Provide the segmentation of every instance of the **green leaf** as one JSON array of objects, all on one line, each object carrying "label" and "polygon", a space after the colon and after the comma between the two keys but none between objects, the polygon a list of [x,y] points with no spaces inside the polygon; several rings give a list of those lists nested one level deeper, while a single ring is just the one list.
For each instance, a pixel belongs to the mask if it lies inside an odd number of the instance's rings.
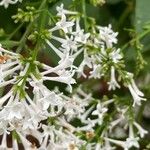
[{"label": "green leaf", "polygon": [[149,9],[150,5],[150,0],[136,0],[136,7],[135,14],[136,12],[135,17],[135,24],[136,30],[137,32],[141,32],[144,25],[148,22],[150,22],[150,7]]}]

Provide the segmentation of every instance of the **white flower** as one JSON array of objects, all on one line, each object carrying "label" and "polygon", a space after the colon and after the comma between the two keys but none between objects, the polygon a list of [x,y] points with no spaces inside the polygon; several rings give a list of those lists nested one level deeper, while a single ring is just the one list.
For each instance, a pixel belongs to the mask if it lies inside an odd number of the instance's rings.
[{"label": "white flower", "polygon": [[70,28],[74,25],[74,22],[72,21],[68,21],[67,22],[66,17],[67,16],[63,15],[62,14],[61,19],[58,23],[57,21],[56,25],[57,29],[61,29],[66,33],[68,33]]},{"label": "white flower", "polygon": [[[34,97],[33,99],[35,103],[31,103],[32,105],[35,109],[35,111],[39,112],[39,115],[42,117],[41,119],[43,120],[42,118],[44,117],[49,116],[53,117],[58,115],[62,110],[65,104],[63,101],[62,97],[61,99],[61,94],[57,93],[56,95],[55,92],[49,90],[42,82],[43,81],[38,81],[34,76],[32,73],[32,78],[34,80],[30,82],[30,83],[33,88]],[[27,99],[31,101],[29,102],[32,102],[29,98]],[[56,109],[57,106],[57,111]]]},{"label": "white flower", "polygon": [[14,150],[19,150],[18,144],[17,143],[17,139],[13,139],[12,148]]},{"label": "white flower", "polygon": [[80,117],[81,122],[86,123],[87,122],[86,118],[87,119],[89,114],[91,113],[94,108],[94,106],[92,106],[84,112]]},{"label": "white flower", "polygon": [[98,122],[97,119],[93,119],[93,120],[89,118],[86,119],[88,120],[84,120],[83,123],[87,124],[81,127],[77,127],[77,129],[75,130],[80,131],[93,131],[94,129],[93,128],[97,123]]},{"label": "white flower", "polygon": [[[44,117],[42,112],[35,112],[30,105],[29,107],[27,103],[25,106],[25,107],[27,111],[26,117],[22,122],[22,130],[27,131],[29,128],[29,130],[34,129],[38,129],[40,124],[40,121],[45,120],[47,118],[46,115]],[[27,121],[26,123],[24,122]]]},{"label": "white flower", "polygon": [[62,57],[63,59],[64,55],[60,50],[61,49],[57,49],[49,40],[46,40],[46,42],[52,49],[61,59]]},{"label": "white flower", "polygon": [[138,134],[139,133],[141,138],[143,138],[145,135],[146,134],[149,132],[147,131],[140,126],[137,122],[135,122],[133,123],[138,130]]},{"label": "white flower", "polygon": [[57,13],[58,11],[57,16],[62,16],[66,14],[72,15],[76,15],[77,13],[78,12],[71,11],[64,9],[64,4],[60,4],[62,5],[56,7]]},{"label": "white flower", "polygon": [[67,100],[65,107],[64,105],[65,110],[66,108],[65,115],[67,115],[67,120],[69,120],[76,116],[77,117],[82,120],[83,119],[87,117],[86,114],[88,115],[86,111],[85,113],[85,107],[88,106],[88,105],[90,102],[92,98],[91,99],[91,94],[88,94],[84,93],[82,89],[80,88],[79,88],[76,94],[73,95],[72,98],[67,97],[65,96],[66,97],[62,96]]},{"label": "white flower", "polygon": [[141,105],[141,101],[144,100],[142,101],[146,101],[146,98],[143,98],[144,94],[140,91],[139,90],[135,84],[134,80],[131,80],[131,84],[128,85],[128,87],[133,98],[134,102],[133,101],[133,106],[135,106],[135,104],[140,105]]},{"label": "white flower", "polygon": [[76,71],[74,71],[70,73],[70,71],[64,71],[66,72],[62,72],[58,77],[51,77],[43,76],[42,78],[43,80],[47,80],[59,82],[67,84],[69,86],[70,92],[72,91],[72,87],[71,84],[75,84],[76,82],[74,78],[73,80],[73,76],[75,72]]},{"label": "white flower", "polygon": [[105,138],[105,140],[115,144],[122,147],[123,148],[125,149],[123,150],[128,150],[132,147],[135,146],[133,147],[139,148],[139,146],[137,142],[137,139],[133,138],[134,139],[130,138],[126,138],[128,139],[126,141],[122,141],[108,138]]},{"label": "white flower", "polygon": [[144,97],[144,93],[139,90],[134,80],[133,79],[133,74],[128,72],[127,74],[127,78],[131,79],[130,80],[130,84],[129,82],[128,87],[133,98],[134,101],[133,104],[134,107],[137,103],[137,105],[141,105],[141,101],[144,100],[142,101],[146,101],[146,98],[142,98]]},{"label": "white flower", "polygon": [[112,31],[114,30],[110,29],[112,28],[110,24],[108,27],[98,27],[100,34],[99,32],[99,36],[100,40],[104,41],[106,44],[107,48],[112,48],[114,42],[115,45],[117,42],[117,38],[115,37],[119,34]]},{"label": "white flower", "polygon": [[98,103],[96,108],[97,109],[93,111],[92,114],[92,115],[96,115],[100,116],[107,112],[108,109],[104,107],[101,107],[103,106],[99,103]]},{"label": "white flower", "polygon": [[97,115],[98,117],[98,123],[101,125],[103,121],[103,117],[105,113],[106,113],[108,109],[105,107],[100,103],[98,103],[96,108],[97,109],[93,111],[92,114],[93,115]]},{"label": "white flower", "polygon": [[[0,87],[4,87],[11,84],[15,84],[16,80],[17,82],[15,75],[17,72],[22,70],[22,65],[20,61],[19,62],[19,58],[20,56],[18,54],[8,51],[4,49],[0,46],[0,58],[1,56],[0,63]],[[1,104],[2,102],[2,101],[0,102]]]},{"label": "white flower", "polygon": [[20,102],[13,102],[10,106],[6,106],[3,110],[5,109],[6,113],[5,114],[5,119],[9,121],[16,119],[21,120],[19,119],[23,119],[24,113],[24,107],[22,103]]},{"label": "white flower", "polygon": [[125,144],[125,149],[128,149],[134,146],[134,147],[139,148],[139,143],[138,142],[139,138],[127,138]]},{"label": "white flower", "polygon": [[125,148],[126,146],[125,147],[125,142],[123,141],[112,139],[105,137],[105,141],[108,141],[122,147],[126,150],[129,150]]},{"label": "white flower", "polygon": [[8,8],[9,4],[15,4],[19,1],[20,2],[22,2],[22,0],[3,0],[0,2],[0,6],[5,6],[3,7]]},{"label": "white flower", "polygon": [[77,51],[77,44],[75,40],[74,40],[72,35],[70,38],[67,36],[66,35],[66,40],[64,40],[63,44],[62,42],[62,47],[68,50],[69,52],[69,50],[76,51]]},{"label": "white flower", "polygon": [[101,64],[96,65],[98,64],[93,64],[93,68],[92,69],[94,70],[90,71],[90,76],[88,77],[96,79],[97,77],[98,79],[102,77],[100,76],[104,76],[103,75],[101,72],[102,67]]},{"label": "white flower", "polygon": [[14,98],[13,92],[12,88],[10,91],[0,98],[0,106],[1,108],[3,104],[7,102],[7,104],[11,103]]},{"label": "white flower", "polygon": [[75,41],[85,44],[86,44],[89,37],[90,37],[90,33],[84,33],[84,30],[80,28],[79,20],[80,21],[77,17],[76,22],[76,31],[72,33],[74,35],[75,39]]},{"label": "white flower", "polygon": [[67,122],[64,117],[62,117],[60,118],[59,116],[58,121],[58,125],[59,123],[61,127],[62,126],[66,128],[71,132],[73,133],[76,129],[76,128]]},{"label": "white flower", "polygon": [[74,33],[75,39],[75,41],[85,44],[86,44],[89,37],[90,37],[90,33],[86,33],[85,35],[84,30],[80,30],[80,31]]},{"label": "white flower", "polygon": [[115,87],[120,88],[120,86],[117,82],[115,76],[115,70],[114,66],[111,66],[111,78],[109,83],[108,81],[109,87],[108,89],[111,90],[111,89],[114,90],[117,88]]},{"label": "white flower", "polygon": [[43,68],[44,69],[46,70],[40,74],[44,75],[43,76],[48,74],[53,73],[59,74],[60,70],[65,70],[63,69],[72,68],[70,67],[74,68],[73,63],[73,59],[68,57],[64,57],[66,58],[60,60],[58,63],[58,64],[60,64],[55,67],[51,67],[44,64],[42,64]]},{"label": "white flower", "polygon": [[8,121],[3,120],[5,119],[0,119],[0,135],[4,134],[5,133],[10,134],[10,132],[8,130]]},{"label": "white flower", "polygon": [[139,138],[138,137],[134,137],[133,125],[131,124],[129,124],[129,136],[126,140],[125,144],[125,148],[128,149],[132,147],[140,148],[139,147],[139,143],[138,142]]},{"label": "white flower", "polygon": [[7,134],[6,131],[3,135],[1,142],[0,149],[3,150],[7,150],[8,149],[7,144]]},{"label": "white flower", "polygon": [[[43,130],[43,133],[44,139],[42,143],[40,148],[42,149],[42,147],[46,149],[46,146],[49,139],[50,137],[50,143],[49,148],[51,149],[66,150],[70,148],[71,144],[74,144],[71,146],[75,146],[72,148],[77,148],[79,145],[79,147],[83,144],[82,140],[78,139],[78,137],[77,137],[69,131],[68,130],[64,131],[62,127],[56,129],[54,125],[52,126],[48,126],[44,125],[42,126]],[[51,143],[54,146],[52,147],[51,148]]]},{"label": "white flower", "polygon": [[120,49],[116,49],[118,50],[113,50],[109,55],[112,60],[114,63],[118,63],[120,60],[121,59],[123,58],[121,54],[120,53]]},{"label": "white flower", "polygon": [[[9,62],[5,64],[0,64],[0,77],[1,75],[0,82],[0,86],[6,86],[8,84],[14,83],[15,79],[15,77],[12,76],[15,72],[21,69],[21,64],[17,61],[13,61],[15,62]],[[13,77],[14,79],[12,79]]]},{"label": "white flower", "polygon": [[128,150],[133,147],[139,148],[139,143],[138,142],[139,138],[138,137],[134,137],[133,125],[131,124],[129,124],[129,137],[125,140],[127,141],[123,141],[107,138],[104,139],[107,141],[109,141],[124,148],[124,150]]}]

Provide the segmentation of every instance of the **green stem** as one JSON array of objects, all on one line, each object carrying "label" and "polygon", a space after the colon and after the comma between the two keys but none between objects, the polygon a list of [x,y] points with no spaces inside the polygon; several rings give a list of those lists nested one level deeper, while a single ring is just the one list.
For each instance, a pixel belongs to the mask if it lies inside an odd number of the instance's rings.
[{"label": "green stem", "polygon": [[47,10],[46,11],[48,16],[52,19],[53,23],[56,23],[56,21],[53,15]]},{"label": "green stem", "polygon": [[35,61],[37,57],[40,45],[40,40],[41,39],[37,40],[37,43],[34,49],[32,56],[32,60]]},{"label": "green stem", "polygon": [[[40,22],[39,25],[39,29],[38,30],[40,31],[38,31],[40,34],[45,26],[47,15],[47,11],[43,11],[45,12],[41,13],[40,17],[39,15],[40,20],[39,18]],[[37,43],[33,52],[32,59],[35,60],[36,60],[36,58],[38,54],[39,48],[41,44],[41,41],[40,36],[37,40]],[[42,8],[46,8],[44,9],[47,10],[47,6],[44,4],[46,4],[46,0],[45,0],[40,7]]]},{"label": "green stem", "polygon": [[[16,52],[19,52],[17,53],[21,52],[21,51],[25,44],[28,36],[29,35],[34,24],[35,20],[29,24],[26,31],[25,32],[20,41],[20,45],[17,49]],[[45,4],[47,0],[43,0],[37,11],[41,10]]]},{"label": "green stem", "polygon": [[21,23],[9,36],[7,39],[10,40],[18,31],[23,25],[25,23]]},{"label": "green stem", "polygon": [[150,34],[150,29],[148,30],[147,30],[138,36],[127,43],[121,48],[123,50],[127,48],[130,44],[131,43],[137,42],[136,41],[141,39],[145,37],[149,32]]},{"label": "green stem", "polygon": [[20,53],[26,42],[28,36],[32,28],[33,25],[34,24],[30,23],[27,28],[27,29],[22,37],[20,41],[20,45],[17,49],[16,52],[19,53]]},{"label": "green stem", "polygon": [[86,4],[85,0],[82,0],[82,9],[84,22],[85,31],[87,31],[87,19],[86,8]]}]

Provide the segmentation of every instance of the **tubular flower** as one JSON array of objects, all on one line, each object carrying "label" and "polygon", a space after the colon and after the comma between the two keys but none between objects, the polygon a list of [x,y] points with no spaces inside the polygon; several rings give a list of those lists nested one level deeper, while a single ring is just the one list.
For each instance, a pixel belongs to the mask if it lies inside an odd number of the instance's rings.
[{"label": "tubular flower", "polygon": [[3,0],[0,2],[0,6],[3,6],[7,9],[10,3],[11,4],[16,4],[18,2],[22,2],[22,0]]}]

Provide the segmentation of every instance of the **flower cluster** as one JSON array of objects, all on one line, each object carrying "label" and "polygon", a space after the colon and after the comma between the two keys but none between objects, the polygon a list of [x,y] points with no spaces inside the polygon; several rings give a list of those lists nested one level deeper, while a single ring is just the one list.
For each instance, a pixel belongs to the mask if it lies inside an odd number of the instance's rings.
[{"label": "flower cluster", "polygon": [[[56,133],[58,137],[62,137],[57,141],[60,142],[64,140],[62,139],[67,138],[65,148],[76,138],[68,131],[63,131],[63,127],[73,128],[64,120],[64,117],[69,115],[71,118],[70,111],[75,115],[74,111],[79,111],[74,108],[71,109],[71,103],[67,97],[63,96],[63,94],[57,91],[51,91],[42,83],[46,80],[55,81],[65,83],[71,86],[75,81],[72,77],[74,73],[70,74],[70,71],[64,69],[70,67],[71,64],[69,60],[64,60],[62,63],[55,67],[51,67],[40,63],[36,61],[31,63],[31,60],[22,60],[21,56],[6,50],[1,47],[0,49],[1,55],[1,60],[5,60],[0,64],[1,74],[1,79],[0,86],[6,88],[6,91],[10,87],[6,94],[0,98],[1,106],[0,116],[1,124],[1,134],[3,134],[3,138],[2,141],[6,141],[7,135],[12,134],[13,138],[13,149],[18,149],[18,144],[17,146],[18,136],[26,150],[31,148],[35,146],[26,139],[27,135],[35,136],[42,146],[38,149],[42,148],[47,149],[48,145],[46,144],[50,135],[51,141],[49,145],[56,144],[54,142],[56,137],[53,137]],[[7,146],[6,142],[1,142],[1,148],[7,149]],[[32,89],[32,95],[29,95],[28,89]],[[57,76],[50,76],[49,73],[55,73]],[[82,104],[81,109],[83,109],[84,105],[88,105],[87,104]],[[59,127],[59,129],[55,127],[56,123]],[[39,72],[40,68],[44,71]],[[39,130],[43,129],[42,134]],[[28,88],[26,85],[29,83]],[[65,114],[63,113],[65,110]],[[60,114],[64,114],[63,116]]]},{"label": "flower cluster", "polygon": [[[4,91],[0,99],[0,134],[2,137],[0,149],[8,149],[7,141],[9,136],[12,136],[12,146],[13,150],[18,150],[21,146],[28,150],[34,149],[45,150],[77,150],[81,149],[92,150],[113,150],[117,145],[127,150],[133,147],[139,148],[139,139],[144,137],[147,132],[135,120],[135,116],[130,114],[135,109],[136,105],[140,105],[142,100],[146,100],[143,93],[137,87],[133,78],[133,74],[126,71],[124,66],[123,55],[120,49],[114,46],[117,42],[117,34],[112,29],[111,24],[108,27],[94,26],[90,32],[85,32],[80,25],[81,16],[78,12],[66,10],[63,5],[57,7],[57,17],[59,18],[54,27],[50,27],[47,31],[44,40],[44,44],[54,51],[59,58],[58,64],[55,66],[51,66],[37,61],[31,57],[25,59],[22,55],[11,52],[0,47],[0,87],[4,89]],[[86,90],[82,90],[82,85],[75,89],[72,88],[72,84],[76,84],[75,75],[79,77],[99,79],[102,78],[107,79],[108,90],[114,90],[117,88],[121,88],[121,83],[128,88],[133,98],[129,105],[120,105],[116,97],[110,99],[105,97],[100,100],[95,98],[91,93],[87,94]],[[66,95],[57,88],[51,90],[46,86],[46,82],[50,82],[53,81],[62,83],[67,85],[67,89],[71,94]],[[83,59],[79,66],[75,65],[75,60],[79,55],[83,55]],[[11,1],[7,3],[1,2],[6,8],[9,3],[16,3],[17,1]],[[32,140],[28,140],[30,136],[32,136]],[[88,73],[84,73],[87,68]],[[112,107],[116,112],[112,112]],[[57,44],[52,43],[54,40]],[[35,30],[34,33],[39,34]]]},{"label": "flower cluster", "polygon": [[[144,94],[139,90],[135,83],[133,78],[133,74],[126,71],[124,66],[123,55],[120,49],[113,46],[117,43],[117,37],[118,33],[113,32],[111,25],[106,27],[97,26],[91,30],[94,30],[90,33],[86,33],[80,26],[80,17],[78,13],[70,11],[64,9],[62,4],[59,8],[57,5],[57,11],[58,11],[57,15],[60,19],[53,28],[49,29],[49,35],[50,33],[49,39],[46,39],[46,42],[55,53],[59,56],[61,60],[66,56],[70,59],[71,59],[73,63],[79,54],[83,53],[84,57],[82,61],[76,70],[78,77],[82,76],[86,78],[88,76],[84,72],[87,66],[90,70],[88,77],[96,79],[96,78],[100,79],[110,73],[110,81],[107,82],[109,86],[108,89],[110,90],[114,90],[117,88],[121,88],[116,78],[116,71],[118,74],[118,79],[120,79],[126,87],[128,87],[134,100],[133,107],[135,104],[140,105],[142,100],[147,100],[143,98]],[[63,30],[64,36],[60,38],[61,37],[56,37],[54,32],[59,30]],[[57,48],[52,44],[51,40],[55,40],[60,43],[61,46]]]}]

